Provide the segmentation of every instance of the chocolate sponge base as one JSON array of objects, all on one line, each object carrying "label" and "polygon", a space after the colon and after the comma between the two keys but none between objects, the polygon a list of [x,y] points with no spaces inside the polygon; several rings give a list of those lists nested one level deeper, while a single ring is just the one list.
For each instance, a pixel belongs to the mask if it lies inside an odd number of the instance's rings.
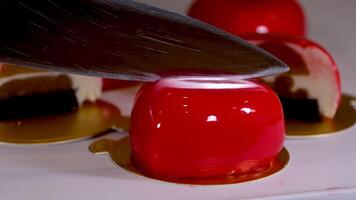
[{"label": "chocolate sponge base", "polygon": [[58,91],[47,93],[39,94],[35,94],[28,96],[16,96],[5,99],[0,100],[0,121],[11,120],[18,120],[33,117],[52,115],[71,112],[78,108],[78,103],[75,94],[75,90],[66,90],[64,91]]},{"label": "chocolate sponge base", "polygon": [[280,96],[280,99],[283,107],[284,113],[286,119],[298,120],[308,122],[318,122],[322,120],[319,110],[317,100],[313,99],[299,99]]}]

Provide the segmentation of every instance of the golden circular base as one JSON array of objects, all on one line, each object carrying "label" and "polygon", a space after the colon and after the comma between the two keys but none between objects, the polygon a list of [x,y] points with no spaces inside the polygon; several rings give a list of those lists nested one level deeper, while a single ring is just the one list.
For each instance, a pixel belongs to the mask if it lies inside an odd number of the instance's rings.
[{"label": "golden circular base", "polygon": [[290,121],[286,120],[287,138],[309,138],[333,135],[337,133],[342,130],[346,129],[353,126],[356,122],[356,112],[354,107],[353,107],[352,103],[356,101],[356,98],[354,97],[343,95],[340,106],[336,115],[334,119],[324,119],[320,122],[310,122],[294,121]]},{"label": "golden circular base", "polygon": [[120,111],[114,106],[108,103],[101,101],[94,103],[86,103],[76,111],[71,113],[51,116],[34,118],[18,121],[10,121],[0,122],[0,142],[16,144],[38,144],[61,143],[71,142],[97,136],[104,133],[114,127],[117,127],[122,117]]},{"label": "golden circular base", "polygon": [[131,148],[130,144],[129,137],[125,137],[121,139],[116,141],[104,139],[99,141],[95,142],[89,147],[90,151],[96,154],[108,154],[114,162],[115,164],[131,173],[156,180],[162,181],[182,184],[201,185],[211,185],[230,184],[239,183],[257,180],[270,176],[282,170],[286,166],[289,161],[289,155],[288,151],[284,148],[276,158],[269,166],[259,172],[242,174],[230,175],[219,177],[196,178],[178,179],[169,179],[156,177],[152,177],[141,173],[139,169],[134,166],[131,161]]}]

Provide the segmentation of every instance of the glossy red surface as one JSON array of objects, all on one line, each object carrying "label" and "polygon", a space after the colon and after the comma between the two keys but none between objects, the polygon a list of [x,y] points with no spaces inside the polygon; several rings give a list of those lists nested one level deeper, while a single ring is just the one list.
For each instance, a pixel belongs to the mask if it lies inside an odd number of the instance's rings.
[{"label": "glossy red surface", "polygon": [[277,96],[267,86],[245,81],[216,81],[173,79],[161,80],[157,82],[145,84],[139,92],[136,98],[136,102],[132,114],[132,121],[130,134],[134,161],[145,173],[158,177],[178,177],[176,178],[219,176],[240,173],[248,173],[255,170],[260,170],[267,166],[282,149],[284,138],[284,128],[283,113]]},{"label": "glossy red surface", "polygon": [[105,91],[117,89],[131,86],[136,84],[139,82],[131,81],[118,80],[110,79],[105,79],[104,77],[103,82],[103,91]]},{"label": "glossy red surface", "polygon": [[306,25],[304,13],[302,8],[296,0],[198,0],[192,5],[188,15],[211,24],[237,35],[245,33],[280,33],[292,35],[305,36],[306,32]]}]

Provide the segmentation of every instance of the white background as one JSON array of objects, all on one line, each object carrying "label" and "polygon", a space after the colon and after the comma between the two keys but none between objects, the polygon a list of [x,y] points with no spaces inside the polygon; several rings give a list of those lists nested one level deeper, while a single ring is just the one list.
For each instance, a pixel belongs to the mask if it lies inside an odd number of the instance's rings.
[{"label": "white background", "polygon": [[[0,145],[0,199],[20,200],[25,199],[37,200],[42,199],[60,200],[64,199],[73,200],[83,199],[88,200],[103,199],[107,200],[136,199],[195,199],[199,200],[220,199],[232,200],[239,199],[311,199],[323,200],[340,199],[356,199],[356,126],[334,136],[325,138],[308,140],[286,140],[286,146],[291,154],[291,161],[289,166],[280,174],[255,182],[241,184],[218,186],[190,186],[173,184],[154,181],[129,174],[123,170],[115,167],[106,156],[98,156],[91,154],[87,149],[92,140],[62,145],[24,147],[20,146]],[[303,3],[309,19],[309,36],[331,51],[340,67],[344,92],[356,96],[356,13],[356,0],[304,0]],[[178,12],[184,12],[191,1],[185,0],[147,0],[147,2]],[[126,95],[111,93],[104,95],[106,99],[121,105],[124,113],[129,113],[132,98]],[[123,133],[116,133],[106,137],[121,137]]]}]

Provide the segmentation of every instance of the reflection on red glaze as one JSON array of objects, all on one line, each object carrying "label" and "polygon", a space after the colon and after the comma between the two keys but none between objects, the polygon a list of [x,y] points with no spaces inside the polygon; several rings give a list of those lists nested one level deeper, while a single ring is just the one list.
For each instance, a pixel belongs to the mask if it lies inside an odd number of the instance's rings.
[{"label": "reflection on red glaze", "polygon": [[237,35],[245,33],[279,33],[302,36],[305,36],[306,32],[306,25],[304,13],[302,8],[296,0],[197,0],[192,6],[188,14],[193,17],[211,24]]},{"label": "reflection on red glaze", "polygon": [[142,171],[152,176],[161,177],[191,178],[202,177],[221,176],[230,174],[245,173],[261,170],[270,164],[282,149],[284,138],[284,127],[283,114],[279,100],[272,90],[261,84],[244,81],[216,81],[177,79],[170,78],[153,83],[148,83],[143,86],[137,96],[135,105],[132,114],[132,121],[130,134],[134,161]]},{"label": "reflection on red glaze", "polygon": [[126,87],[134,85],[138,83],[139,82],[131,81],[119,80],[109,79],[105,79],[104,77],[103,82],[103,91],[105,91],[117,89]]}]

